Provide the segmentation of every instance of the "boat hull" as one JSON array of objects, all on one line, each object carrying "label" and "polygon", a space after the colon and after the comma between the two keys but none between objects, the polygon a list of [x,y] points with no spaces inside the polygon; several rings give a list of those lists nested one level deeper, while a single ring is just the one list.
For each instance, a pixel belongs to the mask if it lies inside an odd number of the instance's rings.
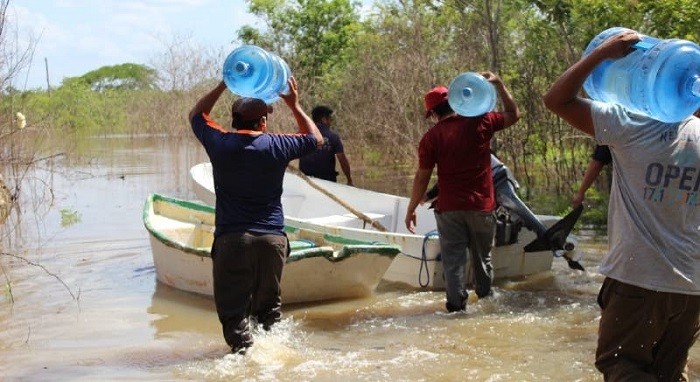
[{"label": "boat hull", "polygon": [[[334,182],[304,176],[287,170],[284,180],[282,200],[286,223],[301,227],[355,239],[394,244],[401,248],[401,255],[397,256],[383,277],[386,281],[402,283],[411,288],[444,289],[444,278],[434,212],[426,206],[416,208],[417,222],[414,235],[407,230],[404,223],[405,212],[409,202],[408,198],[353,187]],[[511,244],[495,246],[492,252],[492,262],[495,279],[520,277],[550,270],[553,262],[553,251],[525,252],[523,247],[537,237],[534,232],[523,229],[519,232],[517,241]],[[194,190],[197,198],[213,206],[216,202],[210,163],[200,163],[191,169]],[[559,217],[544,215],[536,216],[548,228],[558,221]],[[372,220],[386,228],[384,233],[371,225]],[[467,265],[467,280],[474,280]],[[346,206],[359,213],[352,213]]]},{"label": "boat hull", "polygon": [[[364,297],[372,294],[400,250],[397,246],[364,242],[327,234],[287,224],[286,229],[292,249],[284,268],[281,283],[281,297],[283,303],[296,303]],[[144,223],[149,233],[157,280],[162,283],[181,290],[213,297],[212,261],[210,255],[210,248],[213,241],[214,213],[213,207],[158,195],[151,194],[144,208]]]}]

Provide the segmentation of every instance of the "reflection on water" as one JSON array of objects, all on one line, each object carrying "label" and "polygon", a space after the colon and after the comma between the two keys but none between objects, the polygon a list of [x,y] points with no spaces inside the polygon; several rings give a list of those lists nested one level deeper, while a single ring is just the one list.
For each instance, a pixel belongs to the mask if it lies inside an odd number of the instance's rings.
[{"label": "reflection on water", "polygon": [[[184,198],[194,198],[189,188],[188,168],[207,158],[194,141],[172,142],[162,139],[129,140],[114,138],[81,145],[83,161],[70,158],[55,163],[53,169],[34,169],[29,179],[43,179],[22,191],[34,193],[39,186],[50,190],[54,197],[50,205],[36,206],[29,197],[23,199],[23,213],[3,235],[3,252],[14,254],[45,268],[29,264],[17,257],[0,256],[3,291],[0,340],[0,374],[3,380],[42,381],[49,380],[272,381],[602,381],[593,366],[598,314],[595,299],[602,277],[594,271],[605,249],[605,243],[582,240],[586,273],[569,270],[565,261],[555,260],[553,270],[524,279],[499,282],[492,297],[477,302],[473,292],[466,314],[445,314],[443,292],[407,290],[401,285],[383,283],[372,297],[324,304],[284,306],[284,320],[270,332],[255,330],[255,344],[246,356],[229,356],[211,298],[186,293],[156,283],[147,234],[142,222],[142,207],[149,191]],[[75,212],[78,219],[70,225],[61,225],[61,210]],[[691,355],[691,371],[697,375],[700,355],[694,348]],[[57,277],[68,286],[69,294]],[[361,175],[355,181],[363,186]]]},{"label": "reflection on water", "polygon": [[[212,298],[189,293],[185,293],[163,284],[156,282],[150,305],[146,311],[153,315],[150,323],[155,330],[155,338],[168,338],[179,332],[193,331],[197,333],[205,331],[219,335],[220,327],[216,314],[214,303]],[[191,323],[196,323],[195,327]]]}]

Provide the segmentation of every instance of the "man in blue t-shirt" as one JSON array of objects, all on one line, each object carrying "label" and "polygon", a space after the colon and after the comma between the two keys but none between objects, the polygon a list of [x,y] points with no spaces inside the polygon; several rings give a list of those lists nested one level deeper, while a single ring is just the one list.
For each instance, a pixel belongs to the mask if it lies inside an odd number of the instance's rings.
[{"label": "man in blue t-shirt", "polygon": [[253,343],[249,325],[249,316],[253,316],[267,330],[281,318],[280,282],[289,247],[284,228],[284,215],[281,202],[283,179],[287,165],[290,161],[315,150],[322,144],[323,138],[315,125],[299,105],[296,80],[292,77],[288,82],[290,93],[280,95],[295,117],[299,130],[298,134],[266,134],[267,116],[271,109],[264,101],[256,98],[239,98],[232,104],[232,126],[235,131],[228,131],[210,119],[209,114],[227,86],[222,82],[199,100],[189,114],[192,130],[204,147],[211,162],[216,196],[216,225],[211,253],[213,265],[214,298],[218,316],[222,326],[224,338],[234,353],[244,353]]},{"label": "man in blue t-shirt", "polygon": [[336,170],[336,157],[347,180],[347,184],[352,186],[353,184],[349,162],[344,152],[343,144],[339,135],[331,129],[333,110],[326,106],[318,105],[312,111],[312,118],[319,129],[324,139],[323,145],[319,150],[301,157],[299,161],[300,170],[306,175],[330,181],[336,182],[338,173]]}]

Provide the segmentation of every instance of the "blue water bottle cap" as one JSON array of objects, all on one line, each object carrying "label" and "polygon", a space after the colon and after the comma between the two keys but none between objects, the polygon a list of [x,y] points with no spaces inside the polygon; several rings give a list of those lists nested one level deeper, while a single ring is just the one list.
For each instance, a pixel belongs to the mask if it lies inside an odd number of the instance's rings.
[{"label": "blue water bottle cap", "polygon": [[700,76],[697,76],[699,77],[695,77],[692,81],[692,85],[690,87],[692,94],[696,97],[700,97]]},{"label": "blue water bottle cap", "polygon": [[450,84],[448,88],[448,101],[452,109],[457,113],[463,116],[471,117],[481,115],[491,111],[495,108],[497,98],[494,86],[480,74],[472,72],[464,72],[455,77]]}]

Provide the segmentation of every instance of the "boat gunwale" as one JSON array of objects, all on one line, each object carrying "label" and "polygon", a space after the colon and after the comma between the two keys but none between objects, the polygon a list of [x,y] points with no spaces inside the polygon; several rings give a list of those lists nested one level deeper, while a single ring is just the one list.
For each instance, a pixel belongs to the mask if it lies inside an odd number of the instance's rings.
[{"label": "boat gunwale", "polygon": [[[341,247],[335,251],[331,245],[318,245],[314,247],[292,250],[287,258],[286,263],[294,262],[313,257],[322,257],[331,262],[338,262],[359,253],[372,253],[379,256],[395,257],[402,252],[397,244],[383,243],[374,243],[321,232],[299,227],[295,227],[285,224],[285,233],[295,234],[303,230],[314,232],[324,241],[336,244]],[[185,244],[175,241],[167,234],[156,228],[151,220],[151,216],[156,215],[155,204],[160,202],[173,204],[179,207],[206,213],[215,213],[215,208],[203,203],[174,198],[151,192],[148,197],[143,212],[143,221],[148,231],[162,244],[189,254],[195,255],[204,258],[211,258],[211,247],[198,247]],[[204,224],[206,223],[192,220],[192,224]],[[174,218],[165,217],[170,219],[178,220]]]}]

